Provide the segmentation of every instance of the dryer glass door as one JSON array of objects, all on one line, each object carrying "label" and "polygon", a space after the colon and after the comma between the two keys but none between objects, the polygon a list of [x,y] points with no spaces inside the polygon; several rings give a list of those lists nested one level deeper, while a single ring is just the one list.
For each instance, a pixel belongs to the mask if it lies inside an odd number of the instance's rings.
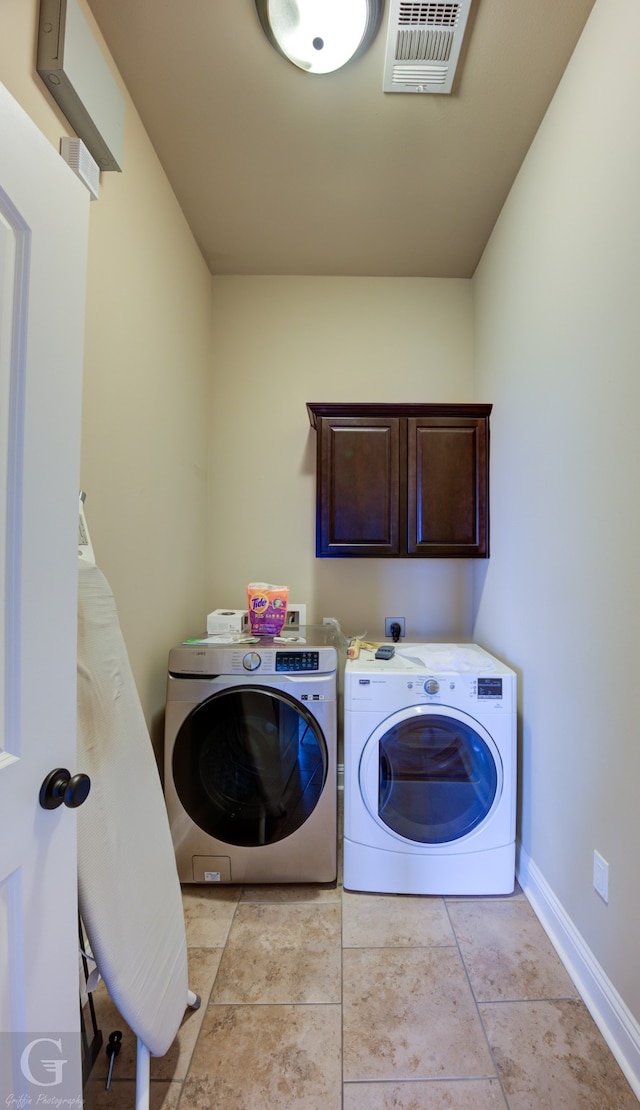
[{"label": "dryer glass door", "polygon": [[392,725],[388,721],[371,736],[363,752],[360,770],[360,783],[365,803],[375,819],[402,838],[417,843],[439,845],[452,842],[466,836],[483,823],[499,800],[502,787],[502,767],[496,747],[481,725],[453,709],[426,710],[422,707],[411,707],[394,716]]},{"label": "dryer glass door", "polygon": [[225,843],[253,847],[277,842],[289,836],[302,826],[318,803],[326,779],[328,762],[327,746],[318,723],[299,702],[271,688],[254,685],[249,687],[235,687],[213,695],[197,707],[184,721],[176,738],[173,755],[173,776],[180,801],[195,823],[207,833]]}]

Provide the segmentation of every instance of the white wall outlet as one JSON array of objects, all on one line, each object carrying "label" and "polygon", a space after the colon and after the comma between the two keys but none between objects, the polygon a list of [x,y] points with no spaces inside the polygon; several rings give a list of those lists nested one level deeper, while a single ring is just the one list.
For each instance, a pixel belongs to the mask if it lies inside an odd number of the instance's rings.
[{"label": "white wall outlet", "polygon": [[405,634],[405,617],[385,617],[385,636],[393,638],[393,630],[392,626],[397,623],[400,627],[400,638],[404,638]]},{"label": "white wall outlet", "polygon": [[594,850],[593,869],[593,886],[596,891],[607,905],[608,903],[609,863],[602,857],[598,851]]}]

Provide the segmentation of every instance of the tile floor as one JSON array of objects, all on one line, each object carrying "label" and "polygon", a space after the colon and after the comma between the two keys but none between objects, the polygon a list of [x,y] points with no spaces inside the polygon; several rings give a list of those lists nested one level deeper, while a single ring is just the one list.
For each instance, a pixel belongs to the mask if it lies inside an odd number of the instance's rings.
[{"label": "tile floor", "polygon": [[[355,894],[338,885],[330,886],[185,887],[183,893],[190,965],[190,987],[203,997],[200,1010],[188,1013],[168,1055],[151,1061],[151,1110],[339,1110],[416,1110],[423,1107],[444,1110],[632,1110],[638,1103],[521,891],[504,898],[452,898]],[[123,1048],[115,1063],[111,1091],[105,1091],[107,1059],[103,1049],[85,1089],[85,1110],[135,1108],[135,1041],[101,985],[94,997],[104,1041],[116,1027],[124,1031]]]}]

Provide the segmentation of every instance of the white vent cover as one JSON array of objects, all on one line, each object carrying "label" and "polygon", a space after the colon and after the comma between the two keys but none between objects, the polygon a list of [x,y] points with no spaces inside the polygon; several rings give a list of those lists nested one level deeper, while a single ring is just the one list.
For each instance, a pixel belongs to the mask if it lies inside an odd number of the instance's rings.
[{"label": "white vent cover", "polygon": [[427,0],[390,0],[389,20],[383,86],[384,92],[450,93],[455,73],[472,0],[459,0],[455,2],[431,2]]},{"label": "white vent cover", "polygon": [[62,157],[79,179],[83,181],[90,193],[92,200],[99,198],[99,191],[100,173],[98,165],[81,139],[67,136],[61,138],[60,145],[60,152]]}]

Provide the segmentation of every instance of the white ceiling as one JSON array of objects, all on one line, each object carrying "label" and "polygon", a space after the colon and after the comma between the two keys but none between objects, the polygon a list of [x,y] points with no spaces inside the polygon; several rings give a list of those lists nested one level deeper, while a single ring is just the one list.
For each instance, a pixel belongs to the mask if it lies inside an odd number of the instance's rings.
[{"label": "white ceiling", "polygon": [[215,274],[264,274],[471,277],[505,199],[579,37],[594,0],[474,0],[452,95],[384,94],[382,88],[387,11],[375,42],[365,55],[333,74],[312,76],[296,68],[273,49],[260,27],[254,0],[88,0],[209,268]]}]

